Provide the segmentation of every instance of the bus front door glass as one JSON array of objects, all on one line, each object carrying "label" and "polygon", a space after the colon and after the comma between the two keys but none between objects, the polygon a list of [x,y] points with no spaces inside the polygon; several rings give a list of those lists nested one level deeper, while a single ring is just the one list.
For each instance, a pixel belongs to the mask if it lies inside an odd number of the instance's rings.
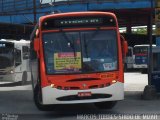
[{"label": "bus front door glass", "polygon": [[117,56],[118,58],[117,51],[117,40],[116,31],[112,30],[100,30],[96,31],[84,31],[78,32],[80,31],[72,32],[52,33],[44,33],[43,36],[44,53],[45,57],[46,70],[47,74],[65,73],[69,73],[98,72],[117,70]]},{"label": "bus front door glass", "polygon": [[29,47],[27,46],[22,46],[23,59],[25,59],[23,60],[29,59]]},{"label": "bus front door glass", "polygon": [[22,64],[21,55],[21,50],[15,49],[15,66],[18,66]]}]

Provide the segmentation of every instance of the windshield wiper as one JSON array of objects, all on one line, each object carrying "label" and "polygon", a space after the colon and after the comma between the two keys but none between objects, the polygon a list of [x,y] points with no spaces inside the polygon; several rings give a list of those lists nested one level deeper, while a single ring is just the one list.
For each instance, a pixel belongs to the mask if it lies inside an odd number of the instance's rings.
[{"label": "windshield wiper", "polygon": [[76,61],[76,52],[74,44],[74,42],[70,41],[67,36],[65,32],[62,30],[61,30],[64,38],[66,39],[64,40],[68,40],[67,41],[70,45],[74,53],[74,58]]},{"label": "windshield wiper", "polygon": [[85,35],[84,36],[84,44],[86,57],[88,58],[88,50],[87,52],[88,46]]}]

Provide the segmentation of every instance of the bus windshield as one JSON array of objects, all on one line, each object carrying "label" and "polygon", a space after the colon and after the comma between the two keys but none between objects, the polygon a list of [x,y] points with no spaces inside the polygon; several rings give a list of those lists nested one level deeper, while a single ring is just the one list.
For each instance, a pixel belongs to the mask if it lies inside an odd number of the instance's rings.
[{"label": "bus windshield", "polygon": [[138,46],[140,47],[136,46],[138,47],[134,47],[134,54],[141,54],[141,53],[143,54],[147,54],[148,48],[147,46],[140,46],[142,47]]},{"label": "bus windshield", "polygon": [[68,73],[79,73],[96,72],[100,72],[117,70],[118,63],[117,62],[118,57],[117,52],[117,35],[116,30],[98,30],[94,31],[84,31],[64,32],[57,32],[43,33],[43,41],[45,60],[46,70],[47,74]]},{"label": "bus windshield", "polygon": [[0,43],[0,60],[1,66],[0,64],[0,69],[3,69],[8,67],[12,67],[14,64],[14,45],[9,43]]}]

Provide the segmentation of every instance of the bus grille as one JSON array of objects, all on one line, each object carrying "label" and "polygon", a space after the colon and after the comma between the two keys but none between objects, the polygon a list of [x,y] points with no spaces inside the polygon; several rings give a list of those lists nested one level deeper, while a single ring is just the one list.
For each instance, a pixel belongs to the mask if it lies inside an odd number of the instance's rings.
[{"label": "bus grille", "polygon": [[62,101],[68,101],[81,100],[95,99],[108,98],[112,97],[112,95],[110,94],[92,94],[91,96],[83,97],[78,97],[78,95],[73,95],[61,97],[57,98],[57,100]]},{"label": "bus grille", "polygon": [[[67,86],[61,87],[63,86],[57,86],[56,88],[60,90],[79,90],[83,89],[77,86]],[[111,85],[110,83],[106,83],[106,84],[92,85],[86,87],[85,89],[95,89],[107,87]]]},{"label": "bus grille", "polygon": [[73,82],[86,81],[91,81],[100,80],[100,78],[78,78],[76,79],[71,79],[66,81],[69,82]]},{"label": "bus grille", "polygon": [[0,75],[6,75],[8,73],[6,72],[0,72]]}]

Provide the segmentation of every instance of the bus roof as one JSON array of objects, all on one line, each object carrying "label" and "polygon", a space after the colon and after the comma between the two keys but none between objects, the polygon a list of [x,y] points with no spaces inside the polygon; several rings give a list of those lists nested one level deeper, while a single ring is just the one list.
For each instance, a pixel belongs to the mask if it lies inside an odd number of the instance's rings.
[{"label": "bus roof", "polygon": [[[133,47],[144,47],[142,46],[146,47],[149,47],[151,45],[147,44],[142,44],[140,45],[136,45]],[[152,46],[157,46],[154,44],[152,44]]]},{"label": "bus roof", "polygon": [[9,43],[14,43],[15,45],[15,47],[20,46],[30,46],[30,41],[22,39],[20,40],[6,39],[0,39],[0,43],[2,40],[2,42]]},{"label": "bus roof", "polygon": [[43,16],[40,17],[40,21],[42,22],[45,18],[50,18],[54,16],[57,17],[67,16],[65,15],[70,16],[85,16],[89,15],[87,16],[92,15],[90,16],[98,14],[105,15],[110,15],[114,17],[115,18],[116,18],[115,14],[111,12],[107,12],[93,11],[85,11],[81,12],[72,12],[66,13],[68,12],[64,13],[59,13],[53,14],[55,13]]},{"label": "bus roof", "polygon": [[29,42],[31,41],[22,39],[20,40],[8,39],[0,39],[0,41],[10,42],[17,43],[31,43]]}]

